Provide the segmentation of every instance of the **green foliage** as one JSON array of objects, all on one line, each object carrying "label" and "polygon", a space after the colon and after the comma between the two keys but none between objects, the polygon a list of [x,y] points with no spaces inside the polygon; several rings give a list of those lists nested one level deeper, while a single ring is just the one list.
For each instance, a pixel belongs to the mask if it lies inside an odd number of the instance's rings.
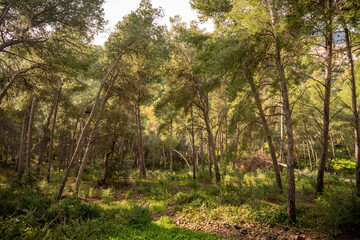
[{"label": "green foliage", "polygon": [[108,204],[114,200],[114,190],[112,188],[108,188],[106,189],[102,189],[102,201],[107,204]]}]

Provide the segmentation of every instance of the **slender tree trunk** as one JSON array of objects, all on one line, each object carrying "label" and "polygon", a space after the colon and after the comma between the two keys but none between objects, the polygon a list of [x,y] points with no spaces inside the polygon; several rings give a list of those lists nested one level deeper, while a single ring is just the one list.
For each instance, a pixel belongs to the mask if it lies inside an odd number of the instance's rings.
[{"label": "slender tree trunk", "polygon": [[228,154],[228,109],[227,96],[226,89],[224,89],[224,95],[225,111],[225,153],[226,161],[228,161],[228,156],[227,158]]},{"label": "slender tree trunk", "polygon": [[26,159],[26,166],[29,170],[31,166],[31,157],[32,139],[32,128],[34,115],[36,104],[36,97],[33,97],[32,102],[29,119],[28,130],[27,134],[27,138]]},{"label": "slender tree trunk", "polygon": [[[332,151],[332,153],[334,161],[336,160],[336,153],[334,140],[331,134],[330,136]],[[331,165],[331,159],[328,159],[328,171],[330,171]]]},{"label": "slender tree trunk", "polygon": [[350,37],[350,33],[348,29],[346,24],[343,24],[344,29],[345,33],[345,38],[347,54],[348,62],[350,73],[351,86],[352,96],[352,102],[353,122],[354,126],[355,146],[355,156],[356,168],[355,166],[356,174],[356,182],[357,194],[360,195],[360,143],[359,120],[359,116],[357,106],[357,97],[356,82],[355,75],[353,58],[352,49],[352,45]]},{"label": "slender tree trunk", "polygon": [[165,147],[163,144],[163,151],[164,163],[164,167],[166,170],[167,165],[167,161],[165,153]]},{"label": "slender tree trunk", "polygon": [[295,144],[293,134],[293,129],[291,115],[291,110],[289,102],[287,80],[286,80],[284,68],[282,63],[281,54],[281,50],[279,41],[276,33],[275,24],[275,18],[272,3],[268,1],[269,10],[273,29],[273,34],[275,45],[275,57],[277,69],[280,80],[282,96],[283,110],[285,117],[286,126],[287,142],[288,147],[287,152],[287,184],[287,212],[289,221],[296,223],[295,195],[294,159],[295,148]]},{"label": "slender tree trunk", "polygon": [[18,173],[18,178],[21,179],[24,173],[25,161],[26,144],[26,140],[28,124],[29,111],[27,110],[26,110],[23,117],[21,130],[20,139],[20,144],[19,149],[17,169]]},{"label": "slender tree trunk", "polygon": [[[210,124],[209,111],[209,102],[208,97],[206,93],[204,93],[203,96],[204,97],[203,101],[203,105],[202,109],[203,111],[206,128],[208,134],[208,138],[211,156],[214,164],[215,178],[217,183],[219,183],[221,181],[219,168],[218,163],[217,156],[216,156],[214,139],[212,131]],[[209,168],[210,170],[211,168],[211,164]]]},{"label": "slender tree trunk", "polygon": [[48,159],[48,165],[47,174],[46,178],[49,183],[50,181],[51,165],[52,161],[53,153],[52,155],[53,147],[53,143],[54,133],[56,122],[57,114],[58,110],[58,106],[61,94],[63,83],[61,82],[57,95],[57,96],[54,109],[54,114],[51,131],[50,136],[49,154]]},{"label": "slender tree trunk", "polygon": [[55,103],[53,104],[52,105],[50,111],[44,126],[43,127],[43,131],[44,133],[41,146],[40,147],[39,160],[38,165],[37,167],[39,171],[40,169],[40,165],[42,165],[44,158],[46,147],[48,143],[49,139],[48,138],[49,132],[49,128],[50,122],[53,112],[53,111],[55,107]]},{"label": "slender tree trunk", "polygon": [[145,163],[142,138],[142,133],[141,116],[140,107],[138,103],[135,103],[136,118],[137,128],[137,132],[139,152],[139,161],[140,171],[142,175],[143,178],[146,178],[146,174]]},{"label": "slender tree trunk", "polygon": [[[328,140],[329,132],[330,110],[330,100],[331,84],[332,68],[333,46],[333,41],[332,18],[330,15],[326,21],[326,27],[325,25],[326,33],[325,40],[326,44],[325,71],[325,76],[324,83],[325,89],[324,98],[323,121],[321,141],[321,150],[320,159],[318,167],[317,181],[316,188],[316,194],[321,194],[323,190],[324,184],[324,180],[323,182],[324,177],[325,165],[327,161],[328,157]],[[325,4],[328,11],[334,6],[333,5],[333,0],[327,0]],[[330,14],[329,12],[326,14]]]},{"label": "slender tree trunk", "polygon": [[[108,174],[109,170],[108,161],[111,155],[115,150],[116,139],[115,138],[112,142],[112,145],[110,151],[106,153],[105,160],[104,159],[105,166],[103,179],[101,180],[102,184],[106,184],[108,178]],[[123,146],[124,142],[124,139],[121,145]]]},{"label": "slender tree trunk", "polygon": [[172,125],[172,121],[171,119],[170,126],[170,144],[169,142],[170,154],[169,152],[170,156],[170,172],[172,176],[173,172],[173,156],[172,152],[173,154],[172,138],[172,131],[173,131],[172,127],[173,123]]},{"label": "slender tree trunk", "polygon": [[204,157],[205,159],[204,152],[204,146],[203,133],[201,129],[200,134],[200,154],[202,155],[200,155],[202,163],[202,172],[206,171],[205,170],[205,161]]},{"label": "slender tree trunk", "polygon": [[[305,169],[307,167],[306,154],[307,153],[308,153],[309,161],[310,159],[310,152],[308,148],[306,149],[305,143],[303,142],[302,142],[304,154],[303,153],[305,164]],[[309,151],[306,151],[307,150]]]},{"label": "slender tree trunk", "polygon": [[80,185],[82,176],[88,159],[88,155],[91,148],[92,141],[94,136],[96,132],[97,127],[101,119],[101,116],[106,103],[110,96],[110,93],[113,85],[119,73],[117,69],[117,71],[113,77],[103,99],[101,103],[100,108],[97,114],[93,128],[91,130],[90,135],[85,149],[84,156],[83,154],[81,165],[79,169],[75,185],[75,188],[74,195],[77,195],[79,190]]},{"label": "slender tree trunk", "polygon": [[207,150],[208,156],[208,162],[209,174],[211,180],[212,178],[212,151],[210,145],[210,141],[208,140]]},{"label": "slender tree trunk", "polygon": [[285,117],[283,107],[283,100],[282,96],[280,96],[281,106],[280,127],[280,162],[283,163],[285,162],[284,158],[284,154],[285,134],[285,128],[284,119]]},{"label": "slender tree trunk", "polygon": [[280,190],[282,190],[282,185],[280,173],[274,145],[273,140],[268,124],[264,111],[263,112],[262,102],[259,95],[257,88],[253,79],[253,78],[249,73],[247,79],[250,85],[259,113],[260,117],[262,121],[263,130],[266,136],[267,141],[269,146],[270,153],[272,161],[277,184]]},{"label": "slender tree trunk", "polygon": [[193,106],[191,106],[191,134],[192,140],[191,138],[192,142],[192,156],[193,172],[193,178],[195,181],[196,177],[196,160],[195,147],[195,143],[194,126],[194,121],[193,110]]},{"label": "slender tree trunk", "polygon": [[105,84],[112,71],[114,70],[120,59],[125,53],[126,52],[121,52],[118,56],[108,71],[106,75],[103,79],[100,86],[96,96],[95,99],[90,115],[83,129],[80,134],[79,139],[76,146],[73,154],[70,160],[69,165],[64,176],[64,178],[60,186],[59,192],[57,195],[55,200],[57,201],[61,199],[63,191],[65,187],[71,168],[71,167],[78,152],[81,144],[84,137],[84,134],[88,127],[91,121],[94,114],[99,101],[100,95]]}]

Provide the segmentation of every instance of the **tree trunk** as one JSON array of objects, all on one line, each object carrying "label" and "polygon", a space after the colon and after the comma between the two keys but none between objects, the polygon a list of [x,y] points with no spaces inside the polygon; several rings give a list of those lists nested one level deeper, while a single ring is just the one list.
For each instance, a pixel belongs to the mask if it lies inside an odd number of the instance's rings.
[{"label": "tree trunk", "polygon": [[91,130],[89,138],[87,144],[84,154],[82,158],[81,165],[79,169],[75,185],[75,188],[74,195],[77,195],[79,190],[80,184],[84,169],[88,159],[88,155],[91,148],[92,141],[96,131],[98,125],[101,119],[101,116],[106,103],[110,96],[110,93],[113,85],[119,73],[117,69],[117,71],[113,77],[103,99],[101,103],[100,108],[97,114],[93,128]]},{"label": "tree trunk", "polygon": [[275,57],[278,74],[280,79],[282,96],[283,109],[285,117],[286,126],[287,142],[288,146],[287,151],[287,188],[287,212],[289,221],[296,223],[295,195],[294,159],[295,145],[293,134],[293,129],[291,115],[291,110],[288,97],[288,91],[287,82],[284,69],[282,62],[280,44],[276,33],[275,24],[275,18],[272,5],[269,0],[268,4],[271,17],[272,26],[274,31],[273,34],[275,45]]},{"label": "tree trunk", "polygon": [[348,29],[346,24],[343,24],[344,29],[345,33],[345,37],[346,47],[348,62],[350,73],[351,86],[352,96],[352,102],[353,122],[354,126],[355,146],[355,159],[356,165],[355,169],[356,175],[356,184],[357,194],[360,195],[360,141],[359,122],[359,118],[357,106],[357,99],[356,82],[355,75],[353,58],[352,49],[352,45],[350,37],[350,33]]},{"label": "tree trunk", "polygon": [[205,159],[204,152],[204,146],[203,133],[201,129],[200,134],[200,154],[202,155],[200,155],[202,163],[202,172],[206,171],[205,170],[205,161],[204,157]]},{"label": "tree trunk", "polygon": [[280,96],[281,106],[280,127],[280,162],[283,163],[285,162],[284,157],[284,155],[285,133],[284,116],[285,118],[283,107],[283,100],[282,96]]},{"label": "tree trunk", "polygon": [[173,158],[172,151],[173,153],[172,149],[173,151],[172,140],[172,130],[173,132],[172,125],[172,121],[171,119],[170,126],[170,144],[169,142],[170,154],[169,152],[170,156],[170,172],[172,176],[173,172]]},{"label": "tree trunk", "polygon": [[146,178],[146,174],[145,163],[142,138],[142,133],[141,116],[140,107],[138,103],[135,103],[136,121],[137,127],[137,131],[139,156],[139,161],[140,171],[142,175],[143,178]]},{"label": "tree trunk", "polygon": [[[336,160],[336,153],[334,140],[331,134],[330,136],[331,143],[332,149],[332,153],[334,161]],[[330,171],[331,165],[331,159],[328,159],[328,167],[327,171]]]},{"label": "tree trunk", "polygon": [[210,145],[210,141],[208,140],[207,150],[208,156],[208,162],[209,174],[211,180],[212,178],[212,153]]},{"label": "tree trunk", "polygon": [[277,184],[280,190],[282,191],[282,185],[280,173],[274,145],[273,140],[268,124],[264,111],[263,112],[262,102],[259,95],[258,91],[252,76],[251,77],[249,73],[247,73],[247,79],[251,88],[259,113],[260,117],[262,121],[263,130],[266,136],[267,141],[269,146],[270,153],[273,165],[275,175]]},{"label": "tree trunk", "polygon": [[193,178],[195,181],[196,177],[196,160],[195,147],[195,143],[194,126],[194,121],[193,110],[193,106],[191,106],[191,134],[192,140],[191,138],[192,144],[192,156],[193,172]]},{"label": "tree trunk", "polygon": [[[324,97],[323,120],[322,132],[321,141],[321,151],[317,177],[316,192],[317,195],[322,193],[324,185],[324,180],[323,182],[324,177],[325,165],[327,161],[328,157],[328,140],[329,132],[330,110],[330,99],[331,85],[332,67],[333,45],[332,15],[326,21],[325,30],[326,28],[326,33],[325,40],[326,44],[325,69],[325,77],[324,82],[325,90]],[[333,0],[327,0],[326,7],[329,11],[332,7]]]},{"label": "tree trunk", "polygon": [[73,154],[70,160],[70,161],[69,165],[65,174],[58,193],[55,200],[57,201],[61,199],[63,191],[65,187],[71,168],[71,167],[78,152],[81,144],[84,137],[84,134],[88,127],[91,121],[94,114],[99,101],[100,95],[105,84],[112,71],[114,70],[120,59],[125,53],[126,52],[121,52],[118,56],[108,71],[106,75],[103,79],[100,86],[96,96],[95,99],[90,115],[83,129],[80,134],[79,139],[76,146]]},{"label": "tree trunk", "polygon": [[29,119],[28,129],[27,136],[27,140],[26,157],[26,166],[29,170],[31,166],[31,157],[32,139],[32,128],[34,115],[36,102],[36,97],[33,97],[32,102]]},{"label": "tree trunk", "polygon": [[55,107],[55,103],[53,104],[52,105],[50,111],[44,126],[43,127],[43,131],[44,133],[41,146],[40,147],[39,160],[38,165],[37,167],[39,171],[40,169],[40,165],[42,165],[44,158],[46,147],[48,143],[49,139],[48,138],[49,132],[49,128],[50,122],[53,112],[53,111]]},{"label": "tree trunk", "polygon": [[29,111],[27,110],[26,110],[23,117],[21,131],[20,138],[20,142],[18,158],[17,170],[18,172],[18,178],[21,179],[24,172],[25,157],[26,147],[26,140],[28,124]]},{"label": "tree trunk", "polygon": [[51,164],[53,155],[52,153],[53,143],[54,133],[56,122],[57,114],[58,110],[58,106],[61,94],[63,83],[61,82],[57,95],[54,110],[54,114],[51,131],[50,136],[49,154],[48,159],[48,165],[47,174],[46,178],[49,183],[50,181]]},{"label": "tree trunk", "polygon": [[[202,108],[204,116],[205,126],[206,124],[206,129],[208,134],[208,138],[211,156],[214,164],[214,167],[216,182],[219,183],[221,179],[220,177],[220,173],[219,169],[218,162],[215,150],[215,146],[214,139],[212,131],[210,124],[209,111],[209,102],[208,98],[207,93],[203,93],[203,104]],[[209,168],[210,170],[211,168],[211,164]]]}]

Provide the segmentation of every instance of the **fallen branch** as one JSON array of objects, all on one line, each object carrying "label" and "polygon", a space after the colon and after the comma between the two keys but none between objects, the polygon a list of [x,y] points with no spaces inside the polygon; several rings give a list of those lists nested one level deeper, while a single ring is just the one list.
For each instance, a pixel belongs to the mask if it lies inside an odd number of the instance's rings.
[{"label": "fallen branch", "polygon": [[[303,172],[297,169],[294,169],[295,172],[300,175],[303,176],[315,179],[316,181],[316,177],[309,174]],[[285,164],[283,163],[278,163],[278,165],[279,165],[286,168],[289,167]],[[273,164],[272,162],[265,159],[261,157],[263,160],[269,163]]]},{"label": "fallen branch", "polygon": [[181,153],[176,150],[173,149],[173,151],[179,154],[185,161],[190,170],[192,170],[190,165],[188,161],[186,159]]}]

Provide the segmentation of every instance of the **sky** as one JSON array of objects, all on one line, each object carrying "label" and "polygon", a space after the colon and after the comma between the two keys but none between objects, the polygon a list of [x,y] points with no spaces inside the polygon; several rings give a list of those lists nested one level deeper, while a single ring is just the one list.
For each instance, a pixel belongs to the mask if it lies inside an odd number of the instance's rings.
[{"label": "sky", "polygon": [[[106,0],[104,5],[105,19],[108,20],[108,24],[105,28],[105,32],[98,34],[95,38],[93,42],[96,45],[103,45],[107,38],[111,30],[113,29],[117,22],[121,21],[124,16],[137,9],[141,0]],[[164,25],[170,26],[169,22],[169,18],[179,14],[183,21],[189,22],[193,20],[198,20],[196,11],[191,9],[190,5],[189,0],[151,0],[153,7],[162,7],[166,16],[163,19],[159,20],[159,24]],[[201,27],[206,29],[208,31],[212,31],[213,25],[210,21],[201,25]]]}]

